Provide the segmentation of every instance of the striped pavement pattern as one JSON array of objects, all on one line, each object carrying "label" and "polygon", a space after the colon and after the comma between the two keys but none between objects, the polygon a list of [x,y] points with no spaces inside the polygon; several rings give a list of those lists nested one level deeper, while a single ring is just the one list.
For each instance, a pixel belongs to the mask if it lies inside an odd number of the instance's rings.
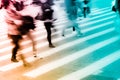
[{"label": "striped pavement pattern", "polygon": [[[104,8],[98,9],[96,8],[92,9],[92,13],[85,19],[79,20],[78,22],[80,26],[81,30],[83,34],[81,37],[77,37],[75,32],[72,31],[72,28],[67,28],[66,31],[65,37],[61,37],[62,28],[68,25],[69,21],[67,20],[65,12],[59,9],[61,14],[56,14],[60,12],[58,12],[54,13],[57,15],[58,19],[54,24],[56,27],[57,31],[54,31],[54,29],[52,29],[52,40],[56,48],[50,48],[48,47],[48,43],[46,39],[46,32],[43,25],[41,21],[36,21],[37,28],[36,29],[32,34],[33,35],[36,42],[37,54],[38,58],[34,58],[32,54],[32,48],[31,41],[25,35],[21,43],[21,46],[23,46],[21,51],[22,51],[24,55],[26,60],[29,63],[25,68],[21,60],[17,63],[12,63],[10,60],[11,54],[11,50],[13,46],[14,45],[10,44],[11,40],[7,38],[7,33],[6,29],[7,29],[5,26],[0,24],[0,37],[1,35],[0,42],[0,74],[4,76],[0,76],[3,80],[7,80],[9,77],[9,80],[81,80],[95,73],[100,71],[104,68],[117,61],[120,59],[120,50],[118,46],[119,44],[119,37],[115,30],[114,25],[115,13],[110,11],[110,7],[106,7]],[[11,76],[12,73],[17,75],[17,77],[13,76],[14,75]],[[8,78],[3,78],[1,77],[8,76]],[[3,21],[0,22],[1,24]]]}]

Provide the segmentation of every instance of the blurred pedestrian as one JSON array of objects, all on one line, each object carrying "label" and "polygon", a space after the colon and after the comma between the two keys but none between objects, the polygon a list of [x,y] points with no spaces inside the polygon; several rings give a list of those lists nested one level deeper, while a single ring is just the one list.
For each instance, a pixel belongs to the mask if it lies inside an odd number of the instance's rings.
[{"label": "blurred pedestrian", "polygon": [[[19,10],[17,11],[16,7],[12,4],[14,3],[10,1],[12,0],[4,0],[6,1],[3,0],[3,3],[2,2],[3,6],[2,6],[5,10],[5,20],[7,24],[8,30],[8,36],[11,40],[12,38],[12,42],[14,46],[12,50],[12,52],[11,61],[16,62],[18,62],[18,60],[16,59],[18,51],[20,48],[20,44],[19,44],[22,38],[23,32],[25,33],[23,34],[28,34],[29,30],[32,29],[33,29],[33,27],[35,28],[35,26],[33,26],[31,28],[31,25],[30,26],[29,22],[32,22],[27,19],[28,18],[29,17],[29,19],[33,18],[29,16],[28,17],[26,18],[26,16],[22,16],[19,12]],[[25,31],[22,32],[20,31],[23,26],[28,25],[29,24],[29,26],[26,26],[30,29],[27,29],[24,27],[25,30],[28,30],[24,32]],[[34,25],[33,21],[31,24],[33,24]],[[7,2],[7,4],[5,3],[4,2]],[[27,22],[26,20],[27,20],[29,21]]]},{"label": "blurred pedestrian", "polygon": [[[53,22],[55,19],[53,19],[53,14],[54,10],[50,7],[52,6],[48,4],[47,1],[48,0],[41,0],[41,4],[42,14],[41,18],[38,19],[41,20],[44,22],[44,25],[47,32],[47,38],[49,45],[50,48],[54,48],[55,47],[52,42],[51,39],[51,32],[52,34],[51,28],[53,28],[54,27]],[[39,15],[38,17],[40,17]],[[37,17],[36,18],[37,20]]]},{"label": "blurred pedestrian", "polygon": [[115,7],[117,11],[118,14],[120,14],[120,0],[115,0]]},{"label": "blurred pedestrian", "polygon": [[83,14],[85,19],[90,12],[91,12],[89,4],[90,2],[90,0],[83,0]]},{"label": "blurred pedestrian", "polygon": [[65,34],[65,29],[69,27],[74,27],[76,32],[77,32],[77,36],[81,36],[82,35],[79,25],[77,21],[78,15],[78,7],[76,6],[76,2],[77,1],[73,0],[70,2],[72,3],[69,10],[67,10],[67,16],[70,22],[68,22],[72,25],[69,25],[63,28],[62,32],[62,36],[66,35]]},{"label": "blurred pedestrian", "polygon": [[119,34],[120,32],[120,26],[119,28],[120,24],[120,0],[115,0],[115,6],[114,4],[115,8],[116,12],[115,10],[116,13],[115,22],[114,25],[115,23],[115,29]]}]

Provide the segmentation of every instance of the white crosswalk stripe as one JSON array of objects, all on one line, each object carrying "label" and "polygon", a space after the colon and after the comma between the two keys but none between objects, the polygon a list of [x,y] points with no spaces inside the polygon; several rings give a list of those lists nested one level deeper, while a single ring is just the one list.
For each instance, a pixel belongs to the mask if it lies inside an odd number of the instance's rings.
[{"label": "white crosswalk stripe", "polygon": [[57,80],[79,80],[91,74],[97,70],[98,70],[106,66],[119,59],[120,59],[120,50],[119,50],[115,52],[110,55],[107,56],[98,61],[97,61],[94,63],[90,65],[89,66],[77,71],[70,74],[60,79]]},{"label": "white crosswalk stripe", "polygon": [[[36,77],[36,76],[44,74],[44,73],[56,68],[68,63],[70,63],[72,61],[85,55],[92,52],[93,51],[98,49],[102,47],[107,45],[108,44],[109,44],[115,40],[115,41],[119,39],[113,38],[111,39],[109,39],[100,43],[94,45],[90,47],[84,49],[80,51],[75,53],[72,55],[66,57],[59,60],[57,60],[48,64],[42,66],[36,69],[25,74],[27,76]],[[74,80],[70,78],[68,79],[63,79],[66,80],[71,80],[69,79]]]}]

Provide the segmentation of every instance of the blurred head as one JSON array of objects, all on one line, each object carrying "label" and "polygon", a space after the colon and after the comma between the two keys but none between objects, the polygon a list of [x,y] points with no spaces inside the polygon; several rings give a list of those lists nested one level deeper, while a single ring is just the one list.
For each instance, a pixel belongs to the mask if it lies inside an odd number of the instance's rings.
[{"label": "blurred head", "polygon": [[2,8],[3,6],[6,10],[7,9],[10,3],[10,0],[1,0]]}]

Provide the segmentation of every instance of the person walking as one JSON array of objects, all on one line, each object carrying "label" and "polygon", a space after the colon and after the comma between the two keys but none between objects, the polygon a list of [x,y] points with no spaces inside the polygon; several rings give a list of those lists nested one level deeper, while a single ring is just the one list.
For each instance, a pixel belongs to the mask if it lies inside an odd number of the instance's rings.
[{"label": "person walking", "polygon": [[12,50],[12,52],[11,61],[15,62],[19,62],[18,61],[16,58],[17,53],[20,48],[19,42],[21,41],[22,37],[18,29],[19,26],[22,25],[21,17],[13,10],[12,10],[8,7],[6,5],[5,9],[6,8],[5,20],[7,24],[8,30],[8,36],[11,40],[12,38],[12,42],[14,46]]},{"label": "person walking", "polygon": [[48,4],[47,0],[41,0],[41,4],[42,14],[42,18],[37,20],[41,20],[45,23],[44,24],[47,34],[47,38],[49,45],[50,48],[55,48],[55,47],[52,42],[51,39],[51,32],[52,34],[51,28],[55,27],[53,25],[53,21],[56,19],[53,19],[53,14],[54,10],[50,7],[52,6]]},{"label": "person walking", "polygon": [[83,14],[85,19],[90,12],[91,12],[90,9],[90,0],[83,0]]},{"label": "person walking", "polygon": [[[20,44],[19,44],[22,39],[22,35],[28,34],[28,33],[30,29],[34,29],[35,27],[33,21],[30,21],[28,20],[34,19],[32,17],[28,16],[23,16],[18,12],[16,8],[13,4],[14,3],[10,1],[12,0],[4,0],[6,1],[3,0],[2,2],[3,6],[2,7],[4,8],[5,14],[5,21],[7,25],[8,29],[8,36],[12,41],[12,43],[14,46],[12,50],[12,54],[11,59],[12,62],[18,62],[18,60],[16,59],[18,51],[19,51],[21,47],[20,48]],[[26,24],[28,28],[25,28],[25,26]],[[22,29],[23,27],[24,24],[24,29]],[[3,2],[7,2],[7,4],[5,3]],[[34,26],[31,26],[31,25],[32,24]],[[31,24],[30,23],[28,22],[31,22]],[[28,26],[29,24],[29,28]]]},{"label": "person walking", "polygon": [[75,28],[76,33],[77,31],[77,36],[81,36],[82,35],[81,31],[79,27],[79,24],[77,23],[78,13],[78,7],[76,5],[76,0],[72,0],[71,3],[72,3],[70,8],[71,9],[67,10],[67,15],[69,22],[71,25],[67,26],[62,29],[62,36],[65,36],[65,29],[69,27]]}]

